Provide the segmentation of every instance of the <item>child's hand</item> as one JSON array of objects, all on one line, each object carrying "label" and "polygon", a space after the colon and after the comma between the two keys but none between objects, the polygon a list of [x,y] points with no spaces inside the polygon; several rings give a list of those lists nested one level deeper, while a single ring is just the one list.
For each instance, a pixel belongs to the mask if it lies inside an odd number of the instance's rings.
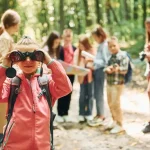
[{"label": "child's hand", "polygon": [[105,71],[107,72],[105,73],[112,74],[114,71],[113,66],[108,66]]},{"label": "child's hand", "polygon": [[7,53],[2,59],[2,65],[3,65],[7,67],[11,67],[11,61],[9,57],[9,56],[11,52]]},{"label": "child's hand", "polygon": [[121,67],[117,64],[115,64],[114,67],[114,72],[118,72],[120,68]]},{"label": "child's hand", "polygon": [[43,63],[45,63],[47,65],[52,59],[48,53],[49,52],[43,51],[45,50],[40,49],[44,54],[45,57]]}]

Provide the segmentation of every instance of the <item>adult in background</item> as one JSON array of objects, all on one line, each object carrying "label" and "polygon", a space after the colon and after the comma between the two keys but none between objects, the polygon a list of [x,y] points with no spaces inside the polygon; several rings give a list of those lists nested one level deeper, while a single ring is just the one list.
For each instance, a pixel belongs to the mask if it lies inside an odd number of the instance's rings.
[{"label": "adult in background", "polygon": [[[60,59],[69,64],[73,64],[74,56],[74,52],[76,49],[77,48],[72,45],[73,35],[73,33],[71,29],[64,29],[63,34],[63,45],[60,50]],[[58,112],[58,116],[56,118],[57,122],[65,122],[63,121],[69,122],[73,120],[68,116],[69,106],[70,108],[71,95],[72,93],[69,94],[63,97],[58,100],[57,110]],[[68,75],[69,78],[73,86],[74,81],[74,77],[76,76],[69,74],[71,75]]]},{"label": "adult in background", "polygon": [[[0,63],[2,63],[2,58],[9,52],[13,49],[13,40],[12,35],[16,33],[17,31],[18,33],[20,21],[20,17],[18,13],[15,11],[10,9],[5,11],[1,18],[1,25],[0,29],[1,33],[0,38]],[[3,131],[3,126],[5,125],[6,119],[5,114],[6,116],[6,106],[8,105],[4,104],[0,104],[0,135],[2,135]]]},{"label": "adult in background", "polygon": [[110,53],[108,49],[108,44],[106,40],[107,36],[104,30],[101,26],[97,26],[92,32],[92,35],[94,39],[98,44],[97,52],[96,56],[94,60],[94,79],[94,95],[96,102],[96,107],[97,113],[93,120],[88,122],[89,125],[91,126],[95,126],[102,125],[105,118],[104,115],[104,86],[105,74],[103,70],[106,66],[108,62],[108,59],[110,55]]}]

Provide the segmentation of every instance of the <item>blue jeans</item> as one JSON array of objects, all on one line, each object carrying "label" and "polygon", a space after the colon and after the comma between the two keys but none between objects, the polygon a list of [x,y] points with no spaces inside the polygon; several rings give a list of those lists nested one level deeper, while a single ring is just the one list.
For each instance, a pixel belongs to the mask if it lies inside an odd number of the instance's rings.
[{"label": "blue jeans", "polygon": [[80,84],[80,90],[79,105],[79,115],[86,116],[92,115],[93,105],[93,82],[90,82],[92,83]]},{"label": "blue jeans", "polygon": [[105,73],[103,71],[104,68],[101,68],[94,70],[94,75],[93,73],[94,81],[94,96],[96,101],[96,105],[97,115],[104,116],[104,87]]}]

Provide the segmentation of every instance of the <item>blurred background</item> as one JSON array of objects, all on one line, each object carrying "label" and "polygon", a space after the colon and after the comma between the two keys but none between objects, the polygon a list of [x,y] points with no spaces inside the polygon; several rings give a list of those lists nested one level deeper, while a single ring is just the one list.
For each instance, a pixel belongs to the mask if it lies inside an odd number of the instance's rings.
[{"label": "blurred background", "polygon": [[35,38],[40,42],[44,41],[47,36],[53,30],[58,30],[61,34],[64,28],[71,28],[74,33],[74,42],[77,42],[79,35],[85,33],[90,34],[92,28],[97,24],[101,24],[105,29],[109,35],[114,35],[118,37],[121,42],[122,48],[130,52],[131,56],[135,58],[138,54],[138,52],[142,50],[144,45],[145,39],[145,35],[144,22],[146,17],[150,16],[150,0],[0,0],[0,18],[4,11],[11,8],[19,12],[21,16],[22,21],[21,22],[21,27],[19,32],[14,38],[16,42],[22,35],[27,34]]}]

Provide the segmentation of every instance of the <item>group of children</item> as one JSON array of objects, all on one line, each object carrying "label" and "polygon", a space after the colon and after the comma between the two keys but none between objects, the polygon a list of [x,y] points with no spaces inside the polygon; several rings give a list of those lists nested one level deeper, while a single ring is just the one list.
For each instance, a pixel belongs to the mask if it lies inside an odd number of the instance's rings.
[{"label": "group of children", "polygon": [[[1,56],[0,75],[0,103],[8,103],[9,99],[11,81],[12,80],[6,77],[6,69],[11,68],[12,62],[10,55],[15,49],[20,55],[21,59],[16,58],[15,64],[18,68],[16,77],[17,76],[21,79],[21,83],[18,96],[15,103],[13,113],[7,128],[4,126],[5,135],[1,147],[3,150],[10,149],[20,149],[21,146],[25,150],[43,149],[47,150],[51,149],[50,136],[49,130],[50,126],[50,112],[48,104],[45,98],[41,93],[41,89],[38,83],[38,77],[43,75],[41,71],[39,75],[39,70],[43,62],[48,70],[47,74],[48,80],[49,90],[51,94],[52,106],[58,98],[57,112],[58,110],[57,122],[71,121],[68,114],[71,98],[72,86],[75,78],[74,74],[67,75],[63,67],[57,60],[61,59],[62,60],[69,64],[73,64],[84,67],[89,69],[89,73],[85,76],[78,76],[78,81],[80,84],[79,107],[79,121],[81,122],[86,120],[89,125],[92,126],[104,125],[105,116],[104,111],[104,89],[105,75],[107,82],[107,99],[113,121],[104,128],[106,129],[110,129],[110,133],[117,133],[123,131],[122,120],[122,113],[120,103],[120,97],[124,87],[125,81],[124,77],[128,70],[129,59],[126,52],[120,50],[118,39],[115,36],[108,39],[104,30],[101,26],[96,27],[92,32],[93,39],[97,42],[98,46],[97,50],[92,46],[88,36],[80,37],[79,41],[77,48],[72,45],[73,34],[71,29],[65,29],[63,33],[63,46],[60,45],[61,37],[58,32],[52,32],[41,50],[38,44],[28,37],[23,37],[13,48],[11,39],[7,41],[8,37],[10,38],[13,33],[18,31],[20,20],[20,16],[15,11],[9,10],[3,15],[2,20],[4,32],[0,37],[0,51],[3,51],[2,47],[7,47],[5,55]],[[93,97],[96,101],[96,109],[97,113],[95,117],[92,117],[93,105]],[[84,57],[81,51],[86,51],[94,56],[94,59]],[[43,59],[39,61],[38,56],[34,56],[36,51],[40,51],[44,55]],[[11,25],[8,22],[10,14],[13,19]],[[11,44],[5,43],[6,41],[11,43]],[[7,35],[5,38],[3,34]],[[4,106],[0,104],[3,109]]]},{"label": "group of children", "polygon": [[[112,116],[113,122],[104,128],[108,129],[111,128],[111,133],[117,133],[123,131],[122,122],[122,114],[120,104],[120,97],[123,90],[124,85],[125,81],[124,77],[127,72],[128,68],[129,59],[126,53],[120,50],[118,39],[115,37],[113,37],[108,40],[106,34],[104,30],[100,25],[92,31],[92,35],[93,39],[97,42],[98,46],[97,50],[91,43],[90,38],[85,35],[80,37],[77,48],[72,45],[73,32],[69,29],[65,29],[62,37],[64,42],[63,46],[60,45],[61,37],[58,32],[54,31],[51,33],[44,45],[44,49],[50,54],[50,56],[56,59],[61,59],[67,63],[72,64],[89,69],[89,73],[85,76],[77,76],[77,80],[80,84],[79,103],[79,115],[78,119],[80,123],[81,122],[87,121],[88,125],[92,126],[96,126],[103,125],[105,120],[104,107],[104,87],[105,77],[107,73],[107,94],[108,102]],[[69,109],[70,102],[71,98],[71,94],[70,93],[69,104],[66,97],[59,99],[57,107],[58,115],[55,120],[60,123],[67,121],[71,121],[71,119],[65,119],[65,116],[68,115],[68,110],[65,114],[65,108]],[[82,55],[82,51],[86,51],[94,56],[94,59],[89,58]],[[96,101],[96,106],[97,114],[93,119],[93,107],[94,97]],[[73,86],[74,75],[68,75]]]}]

